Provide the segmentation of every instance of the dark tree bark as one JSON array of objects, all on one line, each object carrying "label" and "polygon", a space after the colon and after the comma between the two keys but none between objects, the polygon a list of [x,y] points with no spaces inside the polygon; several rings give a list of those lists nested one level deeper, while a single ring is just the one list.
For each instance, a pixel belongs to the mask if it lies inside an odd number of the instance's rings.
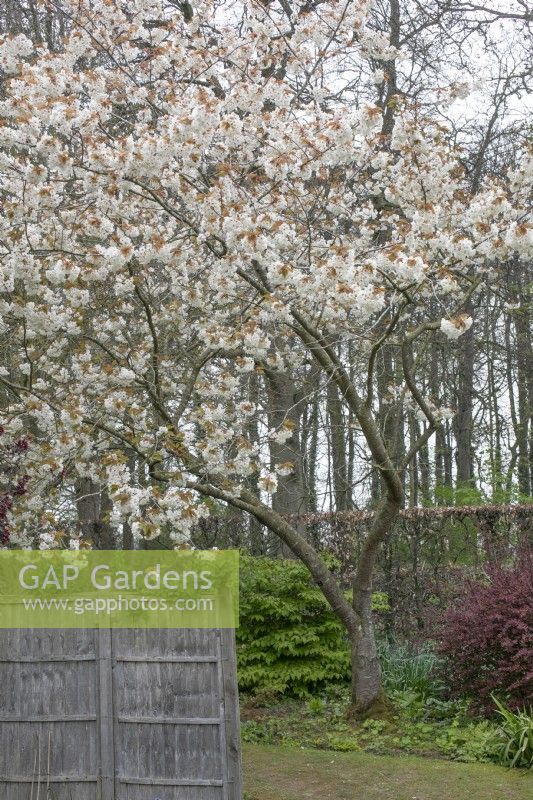
[{"label": "dark tree bark", "polygon": [[[459,339],[458,360],[458,377],[456,390],[457,410],[453,423],[453,428],[456,444],[456,484],[458,488],[474,484],[473,449],[472,433],[473,429],[473,403],[475,356],[475,327],[474,325]],[[474,311],[470,304],[466,311],[469,315],[474,316]]]},{"label": "dark tree bark", "polygon": [[352,508],[351,486],[348,481],[348,470],[346,450],[346,428],[342,406],[339,395],[338,388],[333,382],[329,381],[327,385],[327,403],[330,435],[332,479],[335,511],[346,511]]},{"label": "dark tree bark", "polygon": [[91,478],[77,478],[75,486],[76,496],[76,503],[79,525],[82,539],[96,549],[115,549],[116,545],[114,535],[108,521],[108,516],[111,509],[111,504],[108,493],[103,491],[100,485]]}]

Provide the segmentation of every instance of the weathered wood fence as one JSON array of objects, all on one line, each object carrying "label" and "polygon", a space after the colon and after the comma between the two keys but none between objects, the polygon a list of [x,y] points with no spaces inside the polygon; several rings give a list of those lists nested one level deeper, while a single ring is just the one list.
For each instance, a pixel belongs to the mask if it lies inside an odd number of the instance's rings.
[{"label": "weathered wood fence", "polygon": [[84,630],[67,629],[61,630],[0,630],[0,800],[241,800],[238,704],[233,630],[147,629]]}]

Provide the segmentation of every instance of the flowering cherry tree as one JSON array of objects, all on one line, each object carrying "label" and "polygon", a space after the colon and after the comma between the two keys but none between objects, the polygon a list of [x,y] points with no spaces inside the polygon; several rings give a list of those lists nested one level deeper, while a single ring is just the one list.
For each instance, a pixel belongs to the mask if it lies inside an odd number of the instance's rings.
[{"label": "flowering cherry tree", "polygon": [[[275,532],[308,567],[350,635],[354,652],[354,701],[361,712],[380,699],[380,678],[370,612],[373,563],[382,540],[389,534],[403,502],[403,470],[449,412],[422,392],[416,378],[416,353],[432,335],[456,339],[473,324],[464,308],[496,260],[533,255],[533,234],[526,209],[533,162],[530,153],[505,183],[487,183],[472,197],[466,189],[458,154],[448,146],[446,130],[399,97],[389,98],[387,108],[356,103],[355,67],[370,60],[386,66],[402,55],[365,25],[368,2],[317,3],[204,1],[191,4],[148,0],[52,0],[69,24],[61,50],[53,53],[17,35],[0,43],[3,94],[0,99],[0,315],[13,357],[0,371],[9,415],[32,421],[34,468],[19,516],[18,543],[46,505],[46,487],[66,468],[105,487],[112,501],[111,524],[126,523],[149,539],[167,525],[179,546],[214,498],[248,512]],[[382,498],[355,573],[353,606],[303,534],[270,507],[278,482],[295,468],[290,461],[271,465],[265,442],[289,443],[294,429],[289,417],[252,442],[249,421],[260,413],[245,391],[251,376],[266,370],[285,375],[308,369],[309,363],[337,387],[341,400],[354,414],[382,485]],[[385,343],[397,349],[402,372],[396,390],[426,423],[412,451],[403,454],[378,423],[374,399],[376,358]],[[364,375],[350,376],[341,354],[346,341],[355,341],[366,366]],[[139,480],[130,467],[130,453],[146,467],[146,480]]]},{"label": "flowering cherry tree", "polygon": [[0,546],[5,546],[9,543],[11,535],[10,520],[13,507],[17,500],[25,495],[27,485],[29,481],[29,475],[25,474],[25,457],[29,448],[28,439],[24,436],[13,437],[0,425]]}]

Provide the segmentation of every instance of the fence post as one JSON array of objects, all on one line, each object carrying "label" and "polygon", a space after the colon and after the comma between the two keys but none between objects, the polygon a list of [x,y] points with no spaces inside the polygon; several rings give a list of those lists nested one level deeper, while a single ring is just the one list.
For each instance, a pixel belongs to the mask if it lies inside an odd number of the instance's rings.
[{"label": "fence post", "polygon": [[98,693],[99,715],[98,724],[100,760],[100,800],[114,800],[115,796],[114,738],[113,688],[112,673],[112,631],[108,628],[101,628],[96,631],[98,659]]}]

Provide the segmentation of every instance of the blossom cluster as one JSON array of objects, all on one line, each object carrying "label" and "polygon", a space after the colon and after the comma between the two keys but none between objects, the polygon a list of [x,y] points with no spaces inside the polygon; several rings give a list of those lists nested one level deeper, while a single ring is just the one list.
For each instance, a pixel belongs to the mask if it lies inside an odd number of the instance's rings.
[{"label": "blossom cluster", "polygon": [[[383,143],[383,108],[364,102],[355,110],[324,99],[341,95],[345,59],[392,60],[399,54],[364,25],[369,2],[330,3],[287,24],[281,4],[195,2],[192,21],[160,0],[139,0],[126,4],[96,0],[62,0],[70,24],[60,51],[34,47],[23,37],[5,37],[0,44],[0,65],[6,76],[0,107],[0,330],[18,356],[0,369],[11,403],[33,423],[41,461],[27,507],[39,505],[37,488],[72,464],[76,475],[89,472],[109,489],[115,526],[126,520],[145,537],[168,525],[179,544],[208,509],[193,485],[213,481],[235,496],[251,477],[268,494],[293,469],[289,462],[269,464],[268,441],[283,445],[292,436],[291,426],[262,424],[252,438],[251,419],[261,415],[261,405],[247,400],[252,385],[267,370],[298,371],[310,356],[304,338],[295,340],[294,319],[306,319],[327,341],[359,336],[370,347],[380,331],[375,322],[409,296],[413,313],[423,316],[430,299],[442,309],[441,332],[454,340],[473,323],[469,317],[450,316],[463,289],[465,272],[483,270],[488,260],[532,256],[532,227],[526,213],[526,178],[518,169],[505,181],[490,181],[470,197],[459,159],[441,126],[398,99],[390,147]],[[144,464],[142,480],[123,465],[127,452]],[[525,154],[526,173],[531,177],[531,155]],[[375,82],[384,80],[384,70],[375,70]]]}]

